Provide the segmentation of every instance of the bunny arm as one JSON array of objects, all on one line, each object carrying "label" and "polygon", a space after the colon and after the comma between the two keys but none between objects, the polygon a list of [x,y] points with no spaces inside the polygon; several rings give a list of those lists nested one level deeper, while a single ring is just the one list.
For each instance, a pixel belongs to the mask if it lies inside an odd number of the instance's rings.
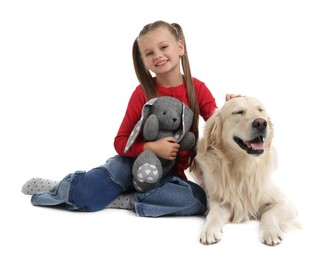
[{"label": "bunny arm", "polygon": [[159,131],[159,125],[158,118],[155,114],[151,114],[146,120],[143,127],[143,136],[146,141],[152,141],[156,139]]},{"label": "bunny arm", "polygon": [[180,142],[179,141],[180,146],[180,150],[188,150],[192,148],[193,146],[194,148],[195,142],[195,135],[191,132],[187,132]]}]

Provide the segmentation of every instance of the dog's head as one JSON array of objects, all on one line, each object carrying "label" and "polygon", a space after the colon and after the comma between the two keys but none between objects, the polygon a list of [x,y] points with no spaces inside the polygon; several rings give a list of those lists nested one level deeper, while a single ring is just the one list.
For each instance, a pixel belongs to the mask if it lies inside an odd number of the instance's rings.
[{"label": "dog's head", "polygon": [[238,98],[234,98],[228,101],[206,122],[203,141],[199,148],[204,150],[213,149],[221,149],[226,152],[238,151],[247,154],[257,156],[263,154],[265,150],[270,148],[273,136],[273,126],[264,106],[260,101],[252,97],[240,97]]}]

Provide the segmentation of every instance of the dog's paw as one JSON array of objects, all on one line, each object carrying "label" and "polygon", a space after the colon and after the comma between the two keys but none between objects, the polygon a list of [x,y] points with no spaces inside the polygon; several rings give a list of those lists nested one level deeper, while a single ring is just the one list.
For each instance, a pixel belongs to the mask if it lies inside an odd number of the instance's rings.
[{"label": "dog's paw", "polygon": [[283,233],[280,229],[279,227],[267,227],[269,228],[264,228],[262,231],[262,242],[267,245],[270,246],[274,246],[279,244],[282,242],[284,234]]},{"label": "dog's paw", "polygon": [[220,228],[215,228],[209,227],[211,228],[205,227],[201,232],[200,238],[200,242],[205,245],[208,245],[217,243],[221,240],[222,236],[222,229]]}]

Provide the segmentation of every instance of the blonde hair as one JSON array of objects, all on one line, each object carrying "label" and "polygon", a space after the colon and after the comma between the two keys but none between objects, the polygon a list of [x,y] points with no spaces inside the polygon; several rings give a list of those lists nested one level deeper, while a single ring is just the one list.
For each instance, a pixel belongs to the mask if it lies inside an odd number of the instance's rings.
[{"label": "blonde hair", "polygon": [[[193,121],[191,126],[190,131],[193,132],[197,141],[198,137],[199,111],[195,88],[192,77],[190,67],[186,45],[185,38],[183,31],[180,25],[176,23],[169,24],[169,23],[162,21],[157,21],[152,23],[145,25],[134,42],[132,51],[134,67],[136,74],[141,86],[145,92],[147,100],[154,98],[159,96],[157,91],[155,79],[152,76],[149,70],[146,69],[143,63],[141,55],[138,44],[138,39],[148,33],[158,28],[163,27],[167,28],[170,33],[174,36],[177,41],[181,40],[184,45],[184,55],[181,56],[181,61],[183,73],[184,82],[186,87],[187,97],[189,102],[189,106],[194,113]],[[190,152],[190,163],[191,165],[196,154],[196,145]]]}]

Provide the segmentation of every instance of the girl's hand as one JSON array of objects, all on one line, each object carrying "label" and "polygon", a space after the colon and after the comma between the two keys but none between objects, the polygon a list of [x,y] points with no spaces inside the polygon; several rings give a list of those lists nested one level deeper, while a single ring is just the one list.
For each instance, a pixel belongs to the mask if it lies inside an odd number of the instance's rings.
[{"label": "girl's hand", "polygon": [[233,94],[226,94],[225,100],[227,101],[234,98],[239,97],[243,96],[242,95],[238,94],[237,95]]},{"label": "girl's hand", "polygon": [[180,146],[176,141],[177,140],[173,137],[166,137],[161,139],[154,142],[149,142],[145,143],[144,148],[145,149],[149,149],[157,155],[157,156],[167,160],[175,160]]}]

